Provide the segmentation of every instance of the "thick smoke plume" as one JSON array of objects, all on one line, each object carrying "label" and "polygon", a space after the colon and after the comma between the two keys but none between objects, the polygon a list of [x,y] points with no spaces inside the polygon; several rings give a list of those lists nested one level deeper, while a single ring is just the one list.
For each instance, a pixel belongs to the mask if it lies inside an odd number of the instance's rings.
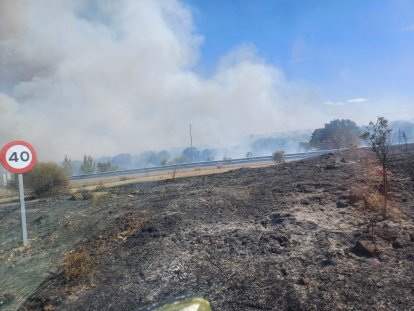
[{"label": "thick smoke plume", "polygon": [[330,110],[335,108],[322,104],[327,101],[317,93],[289,82],[281,71],[258,57],[253,47],[248,45],[237,47],[222,59],[214,74],[208,77],[198,74],[194,68],[199,58],[199,47],[204,39],[195,30],[191,9],[180,1],[132,0],[109,1],[45,0],[38,1],[5,0],[0,2],[0,129],[2,144],[13,139],[24,139],[33,143],[42,159],[62,160],[64,153],[78,159],[85,153],[97,156],[128,152],[135,153],[145,150],[189,146],[188,123],[193,125],[194,144],[200,146],[224,147],[232,145],[252,134],[258,135],[281,131],[319,127],[331,118]]}]

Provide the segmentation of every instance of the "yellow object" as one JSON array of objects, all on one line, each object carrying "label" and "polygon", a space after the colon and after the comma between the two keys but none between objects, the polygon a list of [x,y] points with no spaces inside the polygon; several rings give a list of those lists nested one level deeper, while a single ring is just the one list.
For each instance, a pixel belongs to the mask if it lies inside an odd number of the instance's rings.
[{"label": "yellow object", "polygon": [[210,304],[208,301],[202,298],[197,297],[195,298],[188,298],[180,300],[152,309],[152,311],[212,311]]}]

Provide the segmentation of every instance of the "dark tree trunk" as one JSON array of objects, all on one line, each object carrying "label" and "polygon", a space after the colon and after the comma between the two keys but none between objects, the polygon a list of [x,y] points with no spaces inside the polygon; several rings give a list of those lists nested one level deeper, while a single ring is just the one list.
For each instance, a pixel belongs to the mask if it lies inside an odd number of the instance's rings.
[{"label": "dark tree trunk", "polygon": [[384,188],[383,189],[384,193],[383,194],[384,198],[383,203],[383,213],[386,218],[387,214],[387,200],[388,184],[387,171],[386,166],[384,163],[382,166],[383,180],[383,184]]}]

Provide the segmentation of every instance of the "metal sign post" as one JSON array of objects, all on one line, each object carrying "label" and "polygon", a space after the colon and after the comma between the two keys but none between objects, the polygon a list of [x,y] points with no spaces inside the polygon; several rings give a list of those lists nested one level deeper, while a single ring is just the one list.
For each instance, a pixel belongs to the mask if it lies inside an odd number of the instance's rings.
[{"label": "metal sign post", "polygon": [[26,217],[25,204],[24,193],[23,176],[22,174],[18,174],[19,190],[19,194],[21,209],[22,233],[23,231],[23,245],[26,246],[27,246],[27,230]]},{"label": "metal sign post", "polygon": [[27,225],[26,221],[25,200],[24,196],[23,173],[30,171],[36,163],[36,153],[32,146],[28,143],[23,141],[14,141],[7,144],[1,149],[0,154],[0,161],[3,166],[9,171],[18,175],[19,190],[19,194],[21,209],[22,232],[23,234],[23,245],[27,246],[28,242],[27,235]]}]

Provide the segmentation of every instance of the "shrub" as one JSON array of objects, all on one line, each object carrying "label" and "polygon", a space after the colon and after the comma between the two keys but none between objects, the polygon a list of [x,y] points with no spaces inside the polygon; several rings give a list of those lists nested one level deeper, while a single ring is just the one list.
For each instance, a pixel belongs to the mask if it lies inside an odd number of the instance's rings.
[{"label": "shrub", "polygon": [[364,130],[360,137],[368,143],[371,149],[375,154],[380,162],[382,169],[383,189],[383,213],[385,217],[387,214],[387,206],[388,188],[389,182],[388,177],[388,169],[390,161],[391,149],[392,142],[391,135],[392,130],[393,129],[389,128],[388,120],[383,117],[378,117],[376,123],[370,122],[368,127],[364,129]]},{"label": "shrub", "polygon": [[275,161],[275,162],[280,164],[284,162],[285,152],[281,150],[279,150],[274,152],[273,151],[272,158],[273,156],[273,161]]},{"label": "shrub", "polygon": [[64,264],[64,276],[67,282],[78,282],[84,279],[91,274],[92,266],[92,260],[90,256],[86,251],[82,250],[76,250],[69,253],[65,259]]},{"label": "shrub", "polygon": [[49,196],[66,190],[69,184],[69,180],[66,174],[64,169],[60,167],[55,163],[51,162],[40,162],[30,171],[24,174],[24,181],[25,187],[35,195],[38,196]]}]

